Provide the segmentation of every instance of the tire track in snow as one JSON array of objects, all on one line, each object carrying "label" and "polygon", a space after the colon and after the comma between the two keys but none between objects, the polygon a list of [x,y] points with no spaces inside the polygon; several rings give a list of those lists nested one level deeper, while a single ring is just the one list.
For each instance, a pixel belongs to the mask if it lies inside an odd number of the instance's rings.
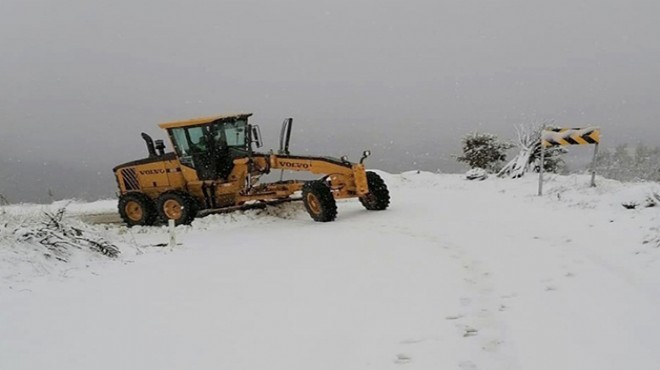
[{"label": "tire track in snow", "polygon": [[[469,255],[466,249],[444,241],[449,238],[439,235],[437,230],[424,230],[423,234],[419,232],[419,224],[417,230],[413,232],[410,228],[398,225],[393,227],[384,225],[378,225],[386,231],[406,235],[413,239],[422,239],[444,251],[445,255],[459,265],[464,273],[462,277],[464,294],[459,298],[459,311],[444,317],[444,320],[453,322],[457,340],[462,342],[466,358],[457,363],[458,368],[476,370],[481,369],[473,358],[485,355],[492,358],[487,363],[497,362],[504,369],[516,368],[516,361],[511,355],[503,351],[507,330],[506,318],[502,315],[507,309],[506,301],[516,297],[516,294],[510,295],[498,295],[490,279],[491,273],[488,267],[478,259]],[[425,340],[409,340],[404,343],[413,345]],[[506,343],[510,348],[512,343]]]}]

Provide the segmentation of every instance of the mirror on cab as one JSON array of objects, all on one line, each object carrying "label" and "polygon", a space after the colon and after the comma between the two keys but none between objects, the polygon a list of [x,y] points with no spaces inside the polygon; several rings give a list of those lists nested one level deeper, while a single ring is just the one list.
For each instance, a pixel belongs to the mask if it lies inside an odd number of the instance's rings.
[{"label": "mirror on cab", "polygon": [[255,144],[257,148],[261,148],[263,144],[261,139],[261,135],[259,126],[257,125],[253,125],[251,126],[252,134],[252,140]]}]

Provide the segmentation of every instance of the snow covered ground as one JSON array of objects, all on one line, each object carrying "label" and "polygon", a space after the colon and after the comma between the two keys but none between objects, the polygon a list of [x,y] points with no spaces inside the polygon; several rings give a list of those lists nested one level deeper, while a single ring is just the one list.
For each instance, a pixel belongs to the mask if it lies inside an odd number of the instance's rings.
[{"label": "snow covered ground", "polygon": [[[11,238],[12,226],[38,218],[44,206],[13,206],[0,209],[0,289],[0,369],[343,369],[545,369],[552,370],[657,369],[660,359],[660,249],[660,206],[651,207],[660,186],[652,183],[626,184],[598,178],[598,188],[588,188],[588,176],[548,176],[544,197],[536,197],[536,176],[515,180],[466,181],[463,176],[412,172],[399,175],[382,174],[392,193],[392,208],[382,212],[368,212],[356,201],[341,202],[336,223],[314,223],[298,203],[276,208],[210,216],[176,229],[180,245],[173,249],[154,246],[169,241],[165,227],[127,229],[120,225],[87,226],[93,232],[118,244],[123,254],[115,260],[87,250],[77,250],[67,262],[45,257],[39,248],[18,244]],[[114,212],[114,201],[69,205],[72,223],[82,214]],[[622,204],[637,205],[635,209],[625,209]]]}]

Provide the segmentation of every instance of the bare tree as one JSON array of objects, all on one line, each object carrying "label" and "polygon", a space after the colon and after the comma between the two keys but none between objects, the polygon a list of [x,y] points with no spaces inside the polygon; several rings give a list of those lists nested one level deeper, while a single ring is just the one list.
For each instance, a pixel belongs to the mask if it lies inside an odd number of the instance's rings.
[{"label": "bare tree", "polygon": [[565,148],[557,146],[546,149],[544,163],[540,164],[541,142],[542,131],[546,128],[550,128],[552,121],[544,121],[539,123],[523,124],[519,125],[516,129],[517,138],[516,145],[519,150],[518,154],[499,171],[498,177],[502,177],[507,176],[513,178],[518,178],[523,176],[527,171],[532,170],[539,171],[541,164],[548,172],[554,172],[560,169],[563,162],[559,156],[567,152]]},{"label": "bare tree", "polygon": [[520,152],[508,163],[502,168],[498,174],[499,177],[508,176],[512,178],[518,178],[523,176],[529,169],[532,161],[532,157],[540,145],[541,134],[546,124],[545,123],[535,123],[526,125],[522,124],[515,128],[517,136],[516,145]]}]

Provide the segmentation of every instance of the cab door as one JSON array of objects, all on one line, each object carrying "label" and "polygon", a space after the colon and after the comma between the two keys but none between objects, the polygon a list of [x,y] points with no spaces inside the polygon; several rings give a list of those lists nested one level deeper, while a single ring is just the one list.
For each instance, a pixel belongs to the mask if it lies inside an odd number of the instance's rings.
[{"label": "cab door", "polygon": [[218,160],[213,143],[213,138],[209,131],[207,126],[193,126],[195,127],[176,128],[170,129],[170,135],[176,152],[182,165],[195,170],[200,180],[216,180],[218,176]]}]

